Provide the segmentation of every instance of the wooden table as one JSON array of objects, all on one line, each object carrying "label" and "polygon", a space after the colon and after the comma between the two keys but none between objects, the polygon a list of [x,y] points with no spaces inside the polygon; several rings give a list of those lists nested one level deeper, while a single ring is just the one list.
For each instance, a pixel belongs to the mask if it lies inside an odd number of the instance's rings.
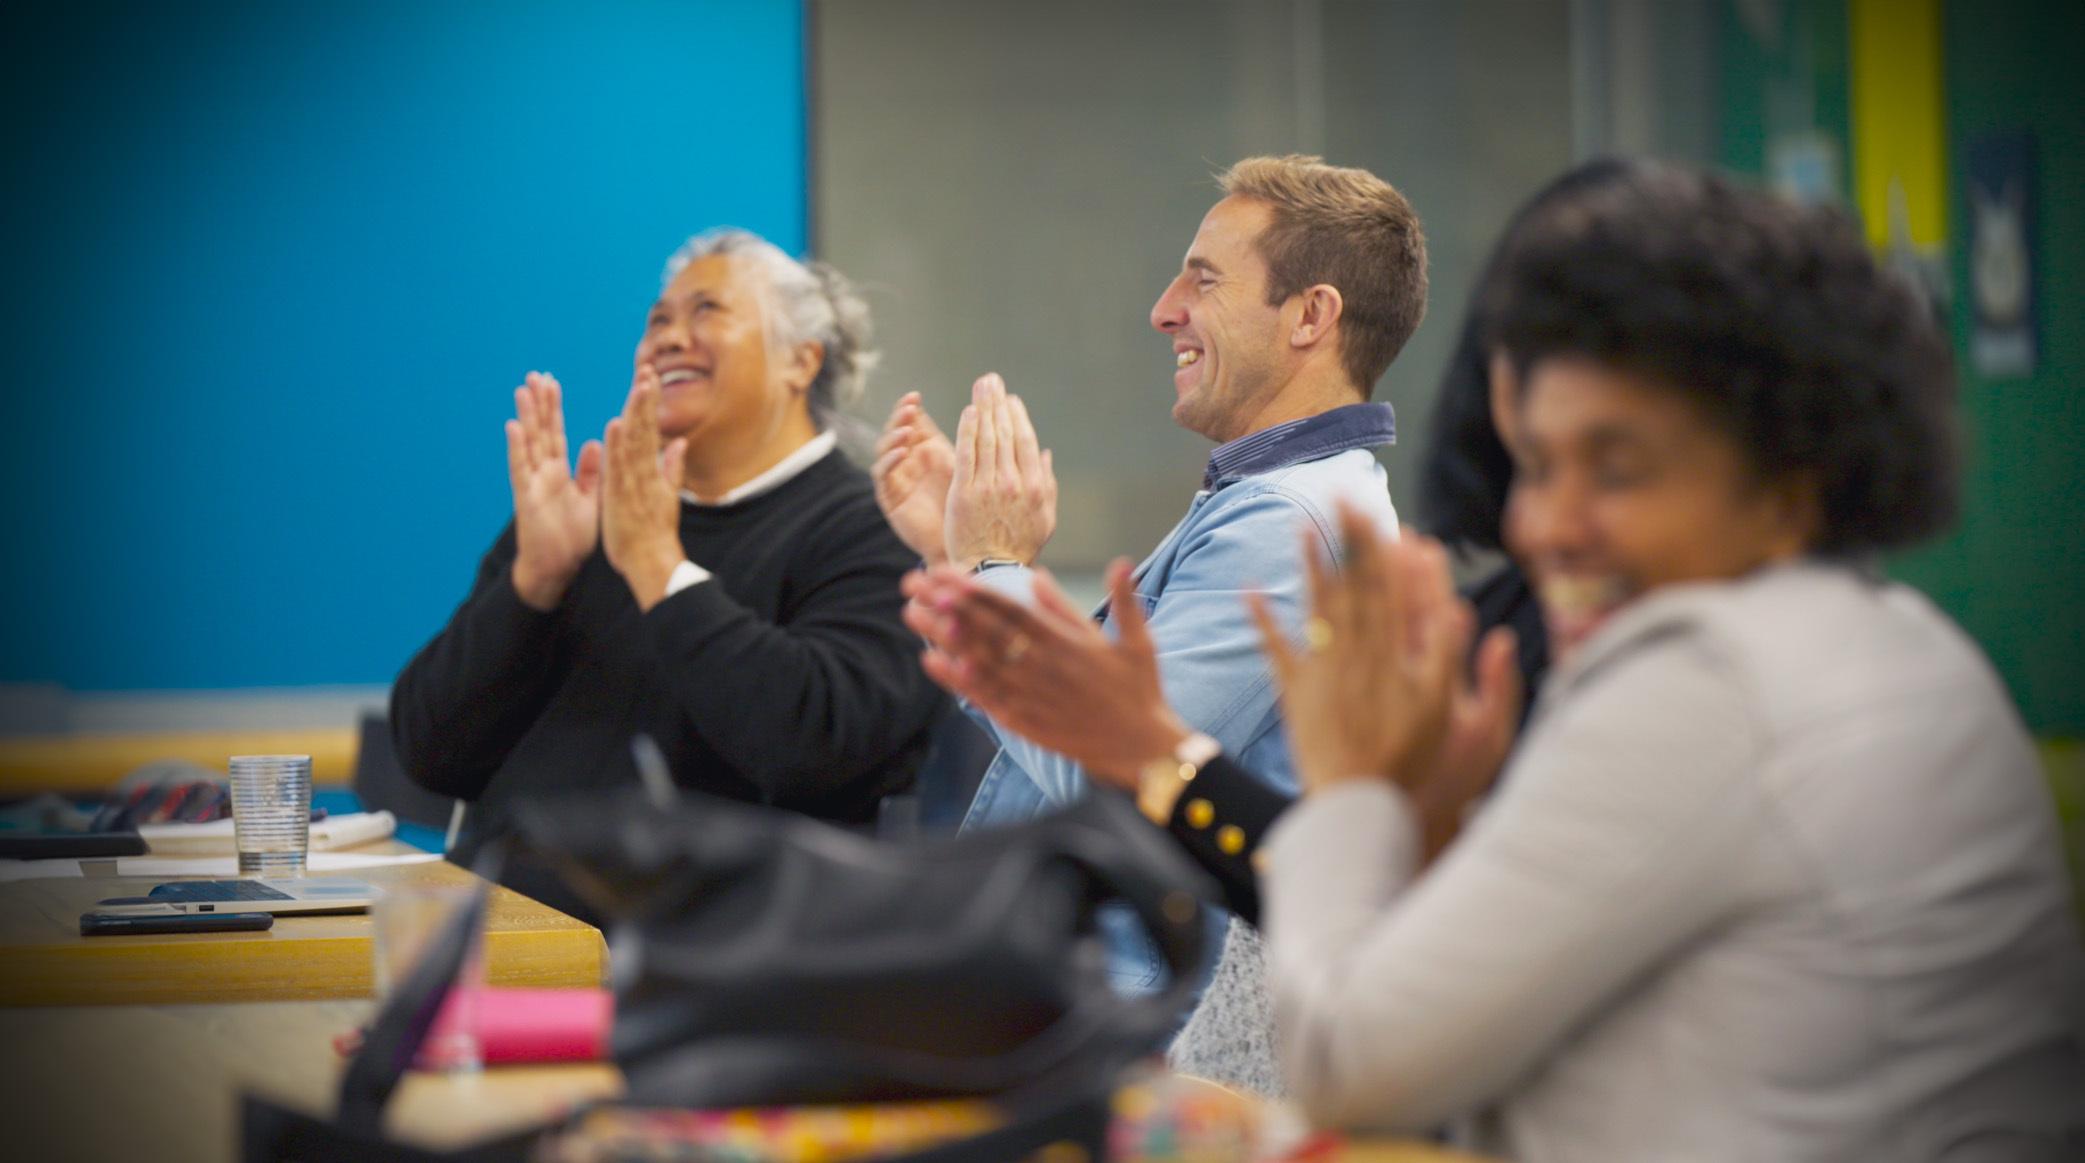
[{"label": "wooden table", "polygon": [[[333,1036],[369,1020],[374,1003],[362,1000],[193,1005],[0,1009],[0,1157],[45,1160],[151,1160],[155,1163],[224,1163],[237,1158],[237,1101],[249,1089],[314,1113],[331,1110],[342,1063],[330,1045]],[[494,1069],[455,1077],[414,1073],[393,1097],[388,1124],[394,1134],[430,1147],[457,1146],[541,1122],[580,1103],[613,1095],[621,1089],[619,1075],[605,1064]]]},{"label": "wooden table", "polygon": [[[0,1006],[150,1005],[154,1004],[368,998],[372,989],[372,927],[368,913],[280,917],[266,932],[128,936],[81,938],[77,919],[101,898],[142,894],[161,879],[83,877],[0,882]],[[607,948],[599,930],[519,894],[495,887],[488,918],[485,946],[488,982],[498,985],[556,987],[604,985]],[[345,872],[379,886],[405,882],[472,883],[474,875],[443,860]],[[389,840],[357,851],[412,851]]]},{"label": "wooden table", "polygon": [[[237,1157],[237,1099],[249,1090],[309,1112],[331,1111],[342,1065],[329,1040],[371,1017],[368,1001],[325,1002],[0,1009],[0,1111],[0,1153],[9,1158],[66,1161],[150,1159],[156,1163],[224,1163]],[[391,1100],[386,1127],[392,1136],[424,1146],[454,1148],[547,1121],[574,1107],[620,1093],[620,1076],[606,1064],[494,1068],[472,1075],[411,1074]],[[1335,1158],[1346,1163],[1475,1163],[1470,1157],[1413,1142],[1352,1143]]]}]

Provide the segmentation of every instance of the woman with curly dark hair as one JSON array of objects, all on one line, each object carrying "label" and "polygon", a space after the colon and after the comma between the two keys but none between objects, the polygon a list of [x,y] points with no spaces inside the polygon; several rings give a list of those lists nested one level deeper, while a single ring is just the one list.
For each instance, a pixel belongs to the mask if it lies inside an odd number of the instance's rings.
[{"label": "woman with curly dark hair", "polygon": [[[1492,346],[1484,310],[1485,295],[1513,249],[1570,220],[1574,203],[1618,182],[1654,171],[1655,163],[1623,158],[1600,158],[1572,168],[1545,185],[1515,212],[1479,276],[1460,333],[1438,387],[1427,441],[1421,451],[1417,525],[1453,550],[1482,552],[1503,550],[1502,519],[1512,476],[1512,460],[1502,430],[1513,422],[1507,391],[1512,371]],[[1479,634],[1499,625],[1514,630],[1516,663],[1523,690],[1523,716],[1531,709],[1550,664],[1549,646],[1534,596],[1520,567],[1509,558],[1464,591],[1474,610]]]},{"label": "woman with curly dark hair", "polygon": [[1515,1158],[2074,1159],[2085,1139],[2085,966],[2052,813],[2028,739],[2000,683],[1971,641],[1919,595],[1879,579],[1867,559],[1944,529],[1956,512],[1950,352],[1912,293],[1876,264],[1851,221],[1686,170],[1655,170],[1608,185],[1508,250],[1486,298],[1487,335],[1509,365],[1515,470],[1503,533],[1542,605],[1557,669],[1499,792],[1422,879],[1419,846],[1429,815],[1461,808],[1429,784],[1467,621],[1448,596],[1438,547],[1385,544],[1350,522],[1347,568],[1317,576],[1315,649],[1300,653],[1270,636],[1306,797],[1269,840],[1268,945],[1289,1082],[1317,1117],[1337,1124],[1417,1128],[1466,1115],[1477,1145]]},{"label": "woman with curly dark hair", "polygon": [[[1285,1083],[1321,1123],[1414,1131],[1452,1122],[1469,1145],[1514,1159],[2077,1159],[2085,1144],[2085,960],[2047,793],[2019,717],[1976,646],[1918,594],[1880,579],[1871,558],[1945,528],[1956,510],[1950,354],[1914,295],[1876,264],[1852,223],[1696,172],[1659,167],[1619,175],[1517,232],[1488,284],[1482,316],[1515,464],[1501,538],[1529,577],[1556,660],[1537,709],[1484,812],[1465,819],[1485,758],[1504,755],[1511,711],[1461,688],[1474,616],[1451,592],[1443,548],[1421,537],[1384,543],[1362,519],[1346,520],[1344,565],[1313,570],[1313,616],[1300,649],[1263,620],[1304,798],[1272,830],[1261,880]],[[1064,618],[1023,621],[931,579],[908,583],[942,617],[934,673],[985,702],[1076,678],[1111,694],[1112,765],[1136,770],[1177,737],[1120,575],[1121,643],[1095,645]],[[1479,675],[1503,670],[1495,643],[1479,653]],[[1097,751],[1093,699],[1077,732]]]}]

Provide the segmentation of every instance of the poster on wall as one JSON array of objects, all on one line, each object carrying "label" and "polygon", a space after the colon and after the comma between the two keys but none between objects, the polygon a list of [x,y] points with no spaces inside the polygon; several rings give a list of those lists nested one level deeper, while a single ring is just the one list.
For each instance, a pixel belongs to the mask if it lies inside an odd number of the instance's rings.
[{"label": "poster on wall", "polygon": [[1767,144],[1767,171],[1770,183],[1777,191],[1796,200],[1816,205],[1832,205],[1844,201],[1840,179],[1840,151],[1837,139],[1821,130],[1808,129],[1773,136]]},{"label": "poster on wall", "polygon": [[1949,283],[1948,145],[1942,53],[1941,0],[1848,0],[1850,122],[1855,202],[1870,241],[1884,261],[1920,290],[1937,321],[1944,324],[1955,290]]},{"label": "poster on wall", "polygon": [[1970,237],[1969,276],[1973,316],[1969,347],[1972,371],[1991,378],[2027,377],[2035,372],[2038,346],[2035,285],[2036,198],[2034,140],[2027,132],[1987,134],[1971,141],[1966,154]]}]

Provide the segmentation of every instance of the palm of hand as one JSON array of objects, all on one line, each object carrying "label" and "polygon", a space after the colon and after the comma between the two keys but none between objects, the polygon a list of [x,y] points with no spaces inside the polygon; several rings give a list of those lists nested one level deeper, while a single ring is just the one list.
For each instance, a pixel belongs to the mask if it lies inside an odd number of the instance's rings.
[{"label": "palm of hand", "polygon": [[904,459],[876,479],[877,502],[905,544],[926,557],[939,558],[953,478],[953,451],[946,442],[924,442],[910,450]]},{"label": "palm of hand", "polygon": [[1056,486],[1050,453],[1041,448],[1022,400],[1007,391],[996,373],[981,377],[973,386],[973,403],[964,410],[952,451],[954,469],[946,516],[945,535],[951,559],[963,566],[988,558],[1004,558],[1031,563],[1055,530]]},{"label": "palm of hand", "polygon": [[595,499],[584,494],[562,463],[547,460],[531,468],[515,495],[517,554],[548,573],[565,573],[591,552],[599,536],[599,510]]},{"label": "palm of hand", "polygon": [[1309,648],[1299,652],[1289,644],[1263,598],[1253,603],[1263,642],[1278,675],[1292,750],[1302,782],[1312,789],[1359,776],[1387,777],[1413,790],[1431,773],[1448,730],[1457,666],[1469,639],[1471,616],[1454,599],[1445,552],[1428,538],[1388,542],[1357,511],[1342,504],[1340,522],[1347,561],[1335,570],[1306,532],[1301,549],[1307,567],[1313,615],[1305,630]]},{"label": "palm of hand", "polygon": [[1411,747],[1416,707],[1390,693],[1404,685],[1398,668],[1379,650],[1358,642],[1305,658],[1284,686],[1284,707],[1291,720],[1291,745],[1297,751],[1299,775],[1315,787],[1361,775],[1390,775],[1397,756]]}]

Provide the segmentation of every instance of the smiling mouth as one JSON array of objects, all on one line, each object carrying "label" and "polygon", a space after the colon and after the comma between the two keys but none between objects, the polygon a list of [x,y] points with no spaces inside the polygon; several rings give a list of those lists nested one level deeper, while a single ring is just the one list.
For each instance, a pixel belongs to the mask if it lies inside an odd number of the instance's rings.
[{"label": "smiling mouth", "polygon": [[1628,602],[1633,595],[1629,586],[1619,577],[1551,577],[1538,587],[1554,646],[1561,652],[1576,646]]},{"label": "smiling mouth", "polygon": [[690,384],[707,377],[707,373],[687,368],[679,368],[660,373],[659,380],[661,388],[670,388]]},{"label": "smiling mouth", "polygon": [[1188,349],[1176,353],[1176,368],[1184,368],[1199,362],[1203,353],[1197,349]]}]

